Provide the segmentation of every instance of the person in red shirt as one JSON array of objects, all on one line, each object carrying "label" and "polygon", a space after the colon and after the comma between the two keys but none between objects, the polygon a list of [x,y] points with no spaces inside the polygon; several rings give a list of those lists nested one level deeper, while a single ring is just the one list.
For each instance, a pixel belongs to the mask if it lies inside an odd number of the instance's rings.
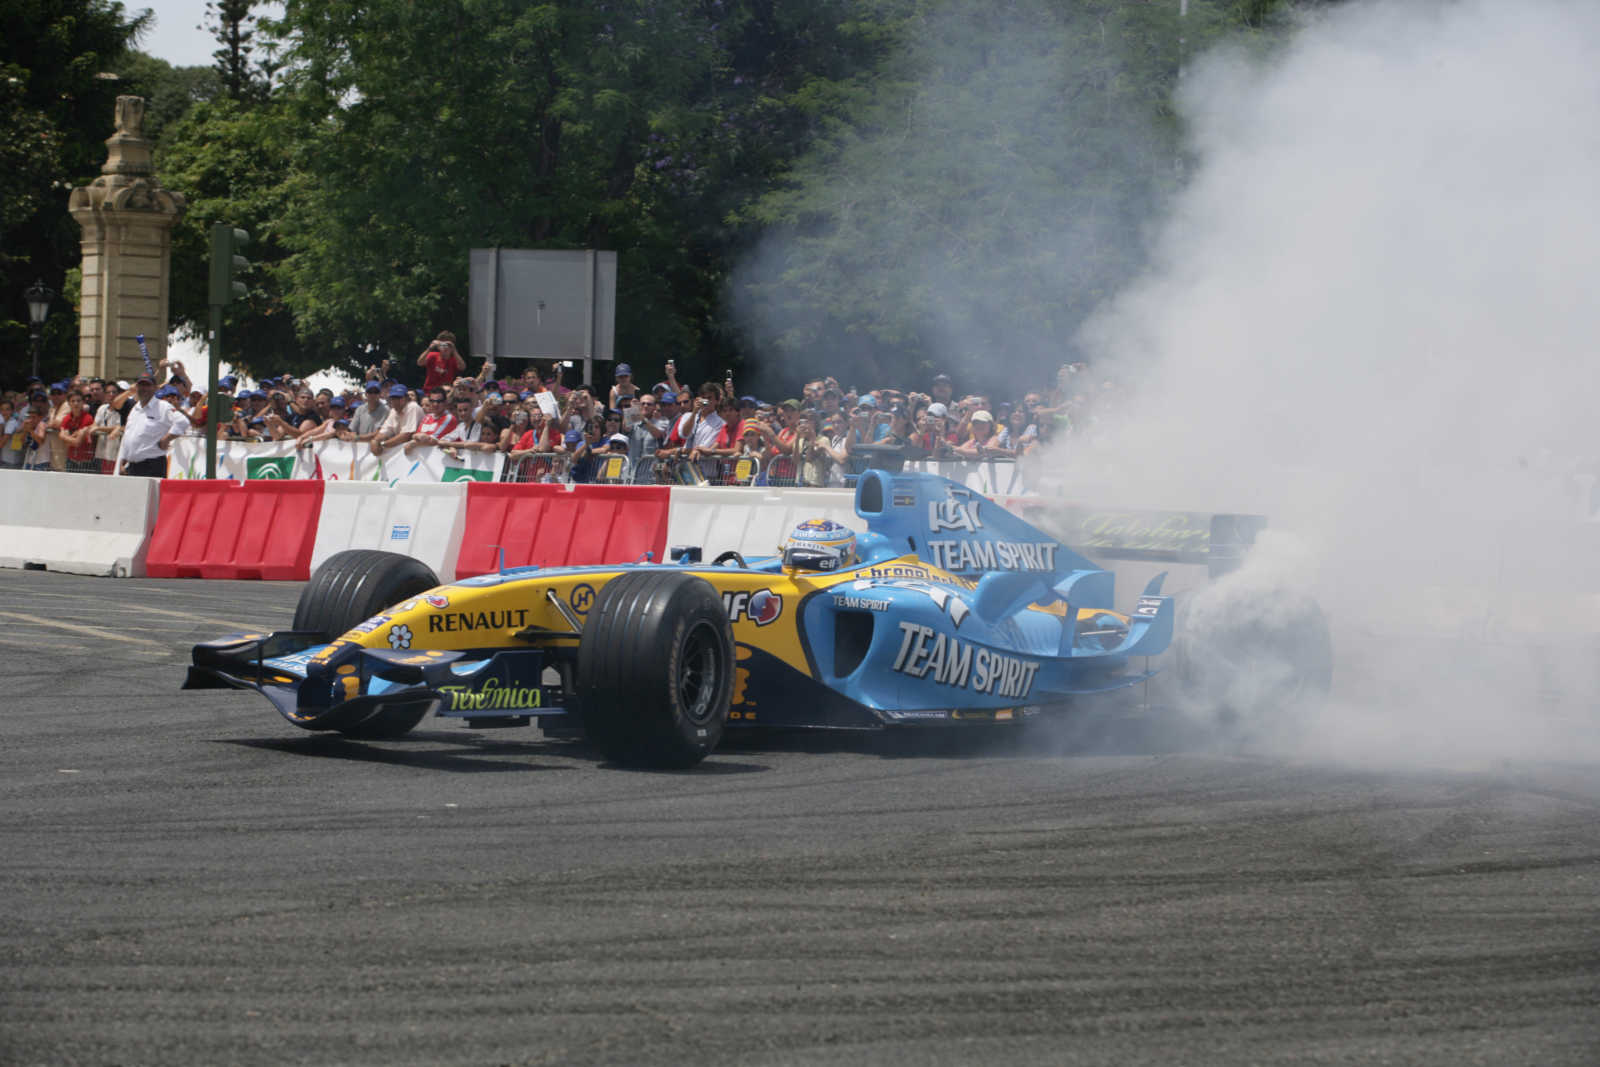
[{"label": "person in red shirt", "polygon": [[456,348],[454,334],[447,330],[439,333],[436,338],[418,357],[417,364],[425,368],[424,390],[429,392],[447,387],[466,369],[466,362]]},{"label": "person in red shirt", "polygon": [[421,445],[436,445],[439,439],[452,431],[457,423],[455,416],[446,404],[443,391],[433,390],[428,393],[424,401],[424,414],[418,430],[411,443]]},{"label": "person in red shirt", "polygon": [[79,392],[69,392],[67,396],[67,412],[60,417],[58,442],[66,451],[66,462],[71,465],[70,469],[99,470],[95,461],[95,441],[91,431],[94,420]]}]

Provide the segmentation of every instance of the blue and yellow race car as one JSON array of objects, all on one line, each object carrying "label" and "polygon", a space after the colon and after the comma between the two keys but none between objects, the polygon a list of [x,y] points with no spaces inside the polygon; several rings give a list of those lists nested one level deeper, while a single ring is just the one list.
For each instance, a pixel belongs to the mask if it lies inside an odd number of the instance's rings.
[{"label": "blue and yellow race car", "polygon": [[259,690],[296,726],[365,738],[399,737],[432,712],[481,728],[524,725],[536,719],[581,730],[609,759],[634,766],[691,766],[713,751],[726,730],[750,726],[863,729],[1006,722],[1068,709],[1087,696],[1136,685],[1152,675],[1133,662],[1165,651],[1173,635],[1174,606],[1157,575],[1124,613],[1113,609],[1113,575],[988,499],[940,476],[870,470],[859,478],[854,499],[861,531],[827,519],[802,523],[772,557],[752,559],[727,551],[705,563],[697,549],[674,550],[672,562],[583,567],[507,569],[441,586],[428,567],[408,557],[362,549],[338,554],[317,570],[301,595],[292,630],[234,634],[195,646],[185,688],[237,687]]}]

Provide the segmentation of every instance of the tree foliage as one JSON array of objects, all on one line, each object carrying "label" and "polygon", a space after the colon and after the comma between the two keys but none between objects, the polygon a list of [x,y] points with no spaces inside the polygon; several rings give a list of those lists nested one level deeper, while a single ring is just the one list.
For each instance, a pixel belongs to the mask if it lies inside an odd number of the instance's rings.
[{"label": "tree foliage", "polygon": [[[0,296],[1,378],[10,382],[28,362],[27,329],[21,291],[38,277],[59,293],[66,287],[67,272],[79,262],[80,233],[65,209],[70,189],[95,177],[104,159],[120,83],[113,75],[115,66],[147,22],[147,15],[130,16],[122,4],[100,0],[9,0],[0,11]],[[47,329],[42,367],[51,373],[63,373],[75,367],[76,324],[59,303]]]},{"label": "tree foliage", "polygon": [[[253,0],[214,0],[207,6],[219,47],[212,68],[176,68],[137,53],[121,58],[122,86],[152,98],[148,114],[162,182],[188,196],[190,210],[174,235],[173,323],[203,330],[208,226],[223,221],[252,232],[250,301],[229,306],[228,356],[250,367],[307,370],[383,350],[407,357],[443,326],[464,333],[469,253],[473,247],[604,248],[619,252],[617,350],[647,374],[669,356],[693,379],[736,366],[780,389],[823,368],[876,378],[1006,359],[1022,375],[1057,358],[1089,308],[1139,266],[1145,222],[1182,173],[1171,96],[1180,61],[1177,4],[1142,0],[498,0],[286,0],[281,19],[257,19]],[[106,0],[20,0],[28,32],[6,37],[0,61],[21,63],[27,77],[0,84],[9,122],[0,145],[6,256],[18,218],[64,220],[45,175],[93,174],[117,87],[84,73],[108,64],[139,26]],[[1287,0],[1192,0],[1184,33],[1194,53],[1223,33],[1260,32]],[[25,255],[70,267],[77,241],[71,223]],[[96,18],[99,36],[61,45],[61,21],[45,10]],[[16,59],[31,50],[59,58],[47,75]],[[53,102],[73,92],[72,126]]]}]

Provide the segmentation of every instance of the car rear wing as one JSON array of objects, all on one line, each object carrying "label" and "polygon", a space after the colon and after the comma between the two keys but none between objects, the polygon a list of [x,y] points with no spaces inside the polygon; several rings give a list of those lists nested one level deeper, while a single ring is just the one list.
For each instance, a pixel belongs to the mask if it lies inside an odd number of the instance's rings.
[{"label": "car rear wing", "polygon": [[1205,565],[1212,579],[1238,568],[1269,521],[1260,515],[1125,509],[1091,508],[1043,498],[1009,498],[1007,506],[1076,551],[1095,560],[1122,560]]}]

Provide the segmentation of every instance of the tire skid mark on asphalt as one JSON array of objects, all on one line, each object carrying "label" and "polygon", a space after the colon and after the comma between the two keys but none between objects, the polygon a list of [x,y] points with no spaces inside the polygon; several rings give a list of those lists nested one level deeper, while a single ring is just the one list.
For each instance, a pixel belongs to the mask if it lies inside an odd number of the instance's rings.
[{"label": "tire skid mark on asphalt", "polygon": [[170,651],[166,646],[156,642],[117,633],[103,628],[63,622],[17,612],[0,611],[0,619],[9,619],[33,624],[37,626],[58,629],[107,640],[150,646],[166,653]]}]

